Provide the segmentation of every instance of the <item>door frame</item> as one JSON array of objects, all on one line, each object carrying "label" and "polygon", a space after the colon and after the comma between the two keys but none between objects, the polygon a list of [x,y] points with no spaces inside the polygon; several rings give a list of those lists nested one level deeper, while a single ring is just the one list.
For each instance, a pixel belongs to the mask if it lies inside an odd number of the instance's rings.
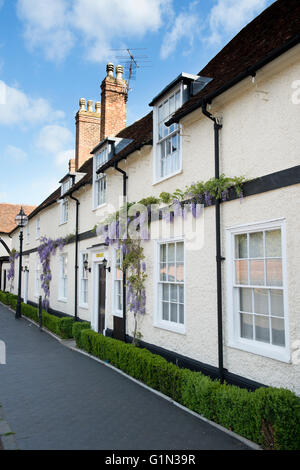
[{"label": "door frame", "polygon": [[[93,293],[92,298],[91,326],[94,331],[98,332],[99,322],[98,308],[99,296],[99,265],[103,263],[104,258],[108,260],[108,253],[107,248],[103,249],[98,249],[92,252],[92,289]],[[108,276],[106,276],[105,297],[105,310],[104,329],[105,333],[107,322],[108,295]],[[103,254],[103,257],[98,255]]]}]

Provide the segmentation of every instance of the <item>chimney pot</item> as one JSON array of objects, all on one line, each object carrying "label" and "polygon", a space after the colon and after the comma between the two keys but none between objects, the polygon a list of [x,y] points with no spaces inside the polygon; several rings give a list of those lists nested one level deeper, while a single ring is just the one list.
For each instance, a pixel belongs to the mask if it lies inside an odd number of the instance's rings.
[{"label": "chimney pot", "polygon": [[85,110],[86,105],[86,101],[85,98],[81,98],[79,102],[80,110]]},{"label": "chimney pot", "polygon": [[88,100],[87,103],[87,111],[89,112],[93,112],[93,102],[92,100]]},{"label": "chimney pot", "polygon": [[110,62],[107,65],[106,69],[107,73],[108,78],[109,77],[113,77],[114,75],[114,64]]},{"label": "chimney pot", "polygon": [[119,80],[123,80],[123,72],[124,70],[122,65],[117,65],[116,70],[116,79]]},{"label": "chimney pot", "polygon": [[101,102],[99,101],[98,100],[95,104],[95,112],[99,114],[100,114],[101,110]]}]

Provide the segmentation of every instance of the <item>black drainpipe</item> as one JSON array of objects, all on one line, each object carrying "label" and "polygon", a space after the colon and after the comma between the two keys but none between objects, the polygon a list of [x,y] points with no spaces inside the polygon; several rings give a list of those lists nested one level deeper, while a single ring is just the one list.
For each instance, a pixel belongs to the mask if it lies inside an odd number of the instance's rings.
[{"label": "black drainpipe", "polygon": [[[224,380],[223,348],[223,329],[222,298],[222,261],[226,260],[221,254],[221,235],[220,212],[220,199],[216,197],[215,206],[216,241],[216,252],[217,274],[217,307],[218,329],[218,354],[219,376],[222,383]],[[214,122],[214,136],[215,158],[215,178],[219,179],[220,174],[219,153],[219,132],[222,127],[222,125],[218,123],[216,118],[212,116],[212,114],[208,112],[206,108],[207,104],[204,102],[202,105],[202,113],[207,117]]]},{"label": "black drainpipe", "polygon": [[[127,271],[123,270],[123,328],[124,342],[126,342],[126,272]],[[126,171],[123,170],[118,167],[117,161],[114,165],[114,169],[120,172],[123,176],[123,194],[124,202],[126,201],[127,195],[127,181],[128,177]]]},{"label": "black drainpipe", "polygon": [[70,198],[74,200],[76,203],[76,224],[75,245],[75,303],[74,316],[74,320],[77,321],[78,319],[78,254],[79,234],[79,207],[80,203],[78,199],[76,198],[71,194],[70,193]]}]

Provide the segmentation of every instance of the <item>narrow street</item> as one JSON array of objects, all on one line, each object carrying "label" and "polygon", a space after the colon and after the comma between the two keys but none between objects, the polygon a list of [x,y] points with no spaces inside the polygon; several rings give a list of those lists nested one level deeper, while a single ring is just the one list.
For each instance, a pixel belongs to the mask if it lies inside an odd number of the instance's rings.
[{"label": "narrow street", "polygon": [[11,428],[16,434],[18,449],[150,449],[246,449],[245,445],[224,433],[178,408],[112,370],[86,357],[68,349],[51,337],[23,319],[16,321],[13,314],[0,304],[0,339],[5,341],[7,350],[7,365],[0,365],[0,402],[4,408]]}]

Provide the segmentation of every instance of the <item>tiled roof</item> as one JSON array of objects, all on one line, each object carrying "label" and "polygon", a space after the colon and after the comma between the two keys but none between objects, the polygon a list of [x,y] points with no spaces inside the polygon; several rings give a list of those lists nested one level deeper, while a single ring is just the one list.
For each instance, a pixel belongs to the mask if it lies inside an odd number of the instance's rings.
[{"label": "tiled roof", "polygon": [[[16,227],[15,220],[16,215],[20,212],[21,205],[10,204],[4,203],[0,203],[0,233],[4,233],[8,234]],[[23,205],[24,212],[28,216],[37,206],[33,206]]]},{"label": "tiled roof", "polygon": [[226,85],[235,84],[239,79],[243,79],[246,75],[251,73],[251,67],[254,67],[269,56],[271,61],[274,55],[278,50],[278,55],[283,52],[283,48],[288,49],[299,42],[300,24],[300,0],[277,0],[237,34],[197,75],[214,78],[202,91],[187,101],[174,115],[168,123],[177,122],[185,115],[201,106],[203,99],[210,99],[220,94]]}]

